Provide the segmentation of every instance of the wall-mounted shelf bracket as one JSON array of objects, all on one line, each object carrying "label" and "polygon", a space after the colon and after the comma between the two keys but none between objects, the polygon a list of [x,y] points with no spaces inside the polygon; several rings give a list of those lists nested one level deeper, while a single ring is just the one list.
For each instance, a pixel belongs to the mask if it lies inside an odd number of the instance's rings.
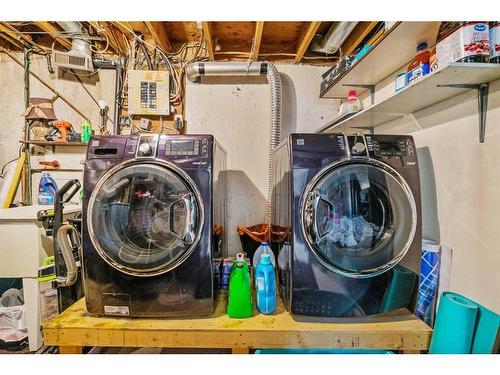
[{"label": "wall-mounted shelf bracket", "polygon": [[366,130],[370,133],[368,134],[372,134],[376,133],[374,131],[374,127],[352,127],[353,129],[357,129]]},{"label": "wall-mounted shelf bracket", "polygon": [[447,84],[437,85],[437,87],[444,87],[472,89],[476,89],[478,93],[478,101],[479,123],[479,139],[480,143],[483,143],[485,138],[486,118],[487,113],[489,84],[487,83],[482,83],[478,84]]},{"label": "wall-mounted shelf bracket", "polygon": [[343,84],[343,86],[352,87],[356,87],[368,89],[370,93],[370,97],[371,103],[370,105],[374,105],[375,101],[375,85],[371,84]]}]

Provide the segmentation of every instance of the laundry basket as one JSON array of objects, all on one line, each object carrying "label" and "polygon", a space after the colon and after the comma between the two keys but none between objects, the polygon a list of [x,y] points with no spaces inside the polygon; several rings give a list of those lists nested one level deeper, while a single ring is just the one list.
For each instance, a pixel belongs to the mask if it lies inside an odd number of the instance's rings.
[{"label": "laundry basket", "polygon": [[257,249],[261,244],[263,242],[270,242],[270,229],[269,225],[265,224],[258,224],[256,225],[248,226],[238,225],[237,228],[243,252],[245,252],[248,258],[253,259],[254,254]]}]

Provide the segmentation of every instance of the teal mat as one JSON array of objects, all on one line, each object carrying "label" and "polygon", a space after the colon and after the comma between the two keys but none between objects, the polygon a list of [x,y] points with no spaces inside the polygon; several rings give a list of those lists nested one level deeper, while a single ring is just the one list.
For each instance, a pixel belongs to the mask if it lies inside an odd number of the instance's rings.
[{"label": "teal mat", "polygon": [[485,354],[493,352],[492,351],[500,322],[500,316],[490,310],[459,294],[451,292],[444,292],[440,300],[432,338],[430,346],[429,353],[436,354]]},{"label": "teal mat", "polygon": [[384,295],[380,309],[380,313],[392,311],[401,308],[408,308],[417,283],[417,274],[407,268],[400,266],[395,266],[393,269],[393,275],[389,286]]},{"label": "teal mat", "polygon": [[255,354],[394,354],[394,352],[386,350],[368,349],[259,349],[255,350]]}]

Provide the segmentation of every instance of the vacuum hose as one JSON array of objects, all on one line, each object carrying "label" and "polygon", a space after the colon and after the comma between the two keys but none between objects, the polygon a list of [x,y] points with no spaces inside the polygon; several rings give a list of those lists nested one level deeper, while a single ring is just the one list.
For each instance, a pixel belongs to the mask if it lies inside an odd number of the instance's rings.
[{"label": "vacuum hose", "polygon": [[77,279],[77,267],[73,252],[73,247],[69,239],[79,248],[81,247],[80,237],[75,227],[69,224],[64,224],[58,230],[56,236],[57,245],[61,252],[63,257],[67,272],[65,277],[57,277],[55,280],[57,287],[67,287],[73,285]]}]

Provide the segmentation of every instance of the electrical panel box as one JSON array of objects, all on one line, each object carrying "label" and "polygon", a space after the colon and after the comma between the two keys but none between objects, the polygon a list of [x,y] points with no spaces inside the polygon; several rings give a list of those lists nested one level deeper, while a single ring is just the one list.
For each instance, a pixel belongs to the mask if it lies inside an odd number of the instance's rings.
[{"label": "electrical panel box", "polygon": [[134,70],[128,70],[128,113],[140,115],[166,115],[170,114],[169,74],[168,71]]}]

